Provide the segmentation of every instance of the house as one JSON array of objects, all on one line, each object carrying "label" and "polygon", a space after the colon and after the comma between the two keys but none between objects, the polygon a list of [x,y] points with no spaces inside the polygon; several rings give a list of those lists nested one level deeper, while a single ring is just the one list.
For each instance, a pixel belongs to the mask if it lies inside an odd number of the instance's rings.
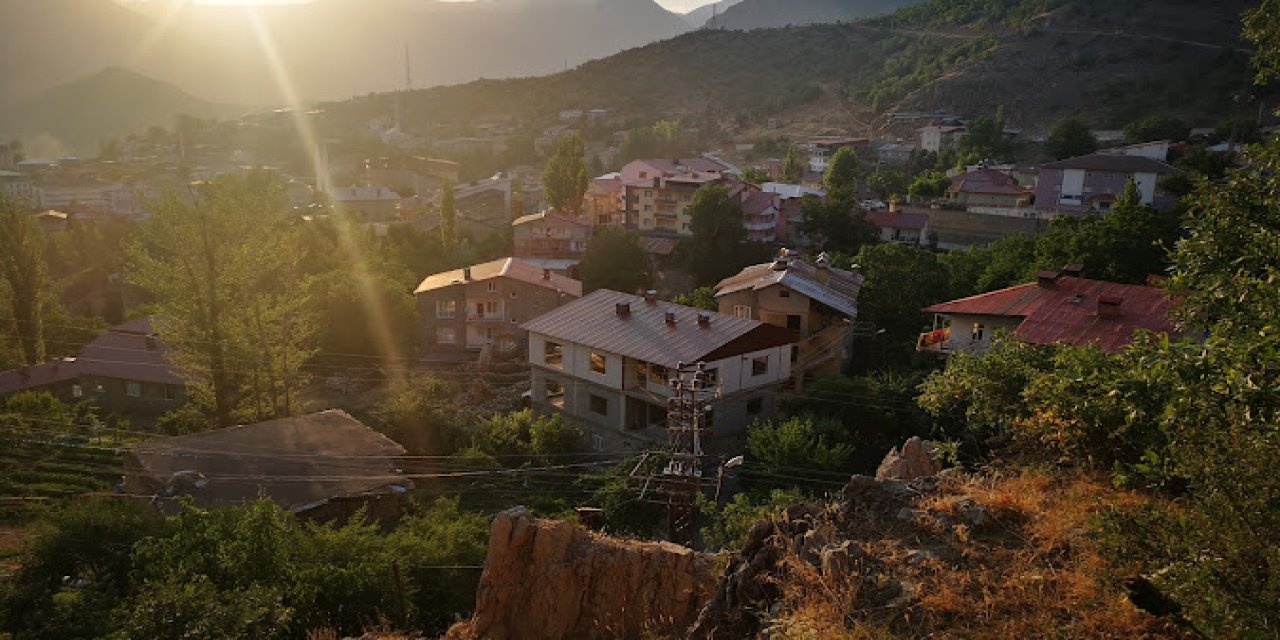
[{"label": "house", "polygon": [[510,227],[513,214],[513,180],[508,176],[501,175],[455,186],[456,233],[479,241],[495,233],[503,232]]},{"label": "house", "polygon": [[948,148],[965,133],[965,126],[957,124],[931,124],[917,130],[920,142],[919,148],[923,151],[938,153]]},{"label": "house", "polygon": [[773,262],[749,266],[715,285],[717,303],[721,313],[758,320],[790,331],[797,339],[796,351],[792,355],[792,370],[798,376],[813,373],[839,373],[849,356],[852,322],[857,318],[857,300],[864,278],[856,267],[848,271],[831,267],[825,254],[820,254],[813,265],[798,258],[795,253],[784,249]]},{"label": "house", "polygon": [[1163,176],[1176,173],[1177,169],[1164,162],[1141,155],[1095,153],[1042,165],[1035,197],[1035,209],[1057,215],[1080,215],[1088,211],[1107,212],[1130,180],[1136,184],[1142,205],[1162,206],[1170,200],[1158,190],[1158,180]]},{"label": "house", "polygon": [[518,258],[505,258],[428,276],[415,290],[420,324],[420,353],[424,359],[453,360],[471,359],[479,350],[490,346],[505,355],[516,355],[526,342],[520,324],[582,296],[582,283]]},{"label": "house", "polygon": [[953,177],[947,194],[950,201],[972,212],[979,213],[995,213],[1003,215],[1010,215],[1017,211],[1025,211],[1030,207],[1034,194],[1033,190],[1021,186],[1010,174],[990,168],[981,167]]},{"label": "house", "polygon": [[656,175],[650,178],[624,184],[627,222],[629,226],[644,234],[692,236],[692,217],[687,211],[695,193],[705,185],[721,183],[725,178],[719,173],[691,171],[687,173],[672,175]]},{"label": "house", "polygon": [[866,214],[866,220],[877,227],[880,231],[880,241],[885,242],[892,242],[911,245],[922,245],[927,244],[927,230],[929,219],[928,213],[899,211],[895,206],[888,210],[873,211]]},{"label": "house", "polygon": [[580,109],[571,109],[569,110],[563,110],[559,112],[559,120],[562,122],[575,122],[583,118],[584,111]]},{"label": "house", "polygon": [[124,453],[124,489],[127,494],[156,496],[153,504],[170,513],[179,509],[178,498],[189,498],[198,507],[227,507],[249,504],[263,498],[310,520],[344,522],[363,508],[372,520],[388,523],[398,520],[405,495],[415,484],[398,470],[398,459],[406,453],[403,447],[342,411],[328,411],[214,430],[179,437],[161,438],[130,446]]},{"label": "house", "polygon": [[791,352],[796,340],[791,331],[749,318],[720,314],[660,301],[654,292],[639,296],[607,290],[599,290],[523,324],[529,335],[529,362],[531,366],[531,403],[539,410],[560,412],[588,426],[594,449],[649,446],[666,440],[664,425],[672,392],[668,381],[678,364],[705,363],[707,374],[718,395],[711,405],[709,422],[713,437],[741,435],[752,421],[771,417],[775,410],[777,388],[791,376]]},{"label": "house", "polygon": [[577,218],[552,211],[546,211],[520,217],[513,221],[514,255],[518,258],[563,259],[580,259],[584,254],[591,235],[591,226],[585,219]]},{"label": "house", "polygon": [[128,410],[161,413],[180,407],[187,401],[186,384],[181,371],[171,363],[154,326],[155,317],[144,317],[115,326],[83,347],[75,359],[78,376],[79,392],[100,407],[113,410]]},{"label": "house", "polygon": [[34,182],[28,175],[24,173],[0,169],[0,193],[12,200],[29,207],[35,207],[38,203],[38,196]]},{"label": "house", "polygon": [[882,141],[876,145],[875,149],[878,160],[883,164],[901,166],[909,163],[913,153],[918,149],[915,143],[902,142]]},{"label": "house", "polygon": [[66,213],[53,210],[48,210],[35,215],[36,220],[43,232],[47,234],[62,232],[70,228],[71,221],[69,215]]},{"label": "house", "polygon": [[367,223],[389,222],[397,220],[400,214],[399,207],[400,196],[390,189],[383,187],[353,186],[332,188],[328,195],[335,209],[348,215],[354,220]]},{"label": "house", "polygon": [[727,164],[714,159],[702,157],[679,159],[645,159],[635,160],[624,165],[619,172],[619,178],[625,183],[630,184],[650,180],[655,177],[685,175],[694,173],[723,175],[731,172],[732,168]]},{"label": "house", "polygon": [[917,350],[941,354],[959,351],[984,352],[991,347],[993,335],[1000,330],[1010,331],[1015,338],[1033,344],[1046,345],[1060,343],[1079,346],[1094,344],[1107,353],[1116,353],[1131,342],[1137,329],[1171,334],[1174,328],[1168,314],[1172,301],[1163,289],[1155,286],[1121,284],[1083,278],[1081,265],[1069,265],[1061,272],[1040,272],[1037,281],[927,307],[923,311],[935,314],[934,330],[920,335]]},{"label": "house", "polygon": [[820,174],[825,173],[831,159],[839,149],[847,147],[858,149],[869,147],[870,141],[866,138],[862,138],[842,136],[818,136],[809,139],[805,145],[809,152],[809,171]]},{"label": "house", "polygon": [[48,391],[67,401],[87,401],[108,410],[159,414],[179,407],[186,402],[186,383],[180,371],[169,360],[155,330],[153,317],[144,317],[115,326],[83,347],[76,357],[0,372],[0,396],[26,391]]},{"label": "house", "polygon": [[583,202],[583,216],[593,226],[624,226],[626,221],[625,187],[619,173],[611,173],[590,180]]},{"label": "house", "polygon": [[779,211],[776,235],[779,242],[803,245],[807,244],[799,230],[803,220],[802,204],[806,196],[812,196],[821,199],[826,199],[825,191],[800,185],[775,182],[766,182],[760,187],[764,192],[776,194],[779,200],[778,207]]},{"label": "house", "polygon": [[747,233],[746,237],[749,242],[770,243],[778,239],[778,230],[781,223],[781,199],[777,194],[766,192],[746,182],[736,182],[732,187],[730,195],[740,201],[743,214],[742,224]]},{"label": "house", "polygon": [[[535,152],[540,156],[548,156],[554,152],[560,139],[569,137],[578,133],[567,124],[556,124],[543,129],[542,135],[534,140],[534,144]],[[581,118],[581,111],[578,111],[578,117]]]}]

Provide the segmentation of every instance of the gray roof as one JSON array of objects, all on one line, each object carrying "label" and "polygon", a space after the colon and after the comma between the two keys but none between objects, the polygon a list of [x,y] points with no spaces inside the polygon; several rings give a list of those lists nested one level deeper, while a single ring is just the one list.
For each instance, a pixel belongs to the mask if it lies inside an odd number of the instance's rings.
[{"label": "gray roof", "polygon": [[737,274],[721,281],[716,286],[716,297],[746,290],[759,290],[776,285],[780,285],[801,294],[853,319],[857,314],[857,300],[864,278],[861,274],[830,267],[826,268],[827,275],[825,283],[817,266],[799,260],[792,259],[785,261],[785,269],[777,262],[748,266]]},{"label": "gray roof", "polygon": [[[754,320],[705,311],[664,301],[648,302],[641,296],[601,289],[523,324],[524,329],[558,340],[669,367],[701,360],[714,360],[796,342],[791,331]],[[630,304],[629,315],[619,317],[616,306],[621,303]],[[698,326],[698,316],[704,312],[711,317],[707,327]],[[668,310],[675,313],[675,325],[666,324],[665,314]]]},{"label": "gray roof", "polygon": [[1076,169],[1092,171],[1119,173],[1150,173],[1163,174],[1174,173],[1178,170],[1167,163],[1147,157],[1115,154],[1096,153],[1044,164],[1041,169]]},{"label": "gray roof", "polygon": [[406,452],[403,447],[342,411],[329,411],[145,442],[130,447],[127,453],[138,465],[133,472],[142,475],[160,491],[178,476],[201,476],[206,484],[192,494],[198,504],[209,506],[243,504],[265,496],[285,508],[300,511],[336,498],[389,492],[413,487],[412,482],[396,471],[394,460]]}]

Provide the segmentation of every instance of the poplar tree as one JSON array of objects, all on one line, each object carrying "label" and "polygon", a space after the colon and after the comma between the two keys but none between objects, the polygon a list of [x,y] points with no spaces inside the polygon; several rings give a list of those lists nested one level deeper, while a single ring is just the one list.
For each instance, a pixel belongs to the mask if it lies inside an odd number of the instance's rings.
[{"label": "poplar tree", "polygon": [[6,327],[15,337],[20,363],[31,365],[43,362],[45,355],[44,330],[44,313],[48,298],[49,278],[43,256],[45,240],[34,218],[23,211],[18,204],[0,194],[0,280],[4,285],[0,292],[5,294],[12,314],[12,327]]},{"label": "poplar tree", "polygon": [[578,135],[558,139],[555,154],[549,159],[542,176],[542,181],[545,198],[554,210],[571,212],[576,215],[580,210],[583,198],[588,185],[588,179],[584,157],[584,142]]}]

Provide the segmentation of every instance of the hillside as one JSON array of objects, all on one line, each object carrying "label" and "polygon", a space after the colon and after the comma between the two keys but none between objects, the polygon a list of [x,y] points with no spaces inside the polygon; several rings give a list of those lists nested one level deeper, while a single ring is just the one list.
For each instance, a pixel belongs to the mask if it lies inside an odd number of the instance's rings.
[{"label": "hillside", "polygon": [[[633,119],[682,118],[708,132],[732,137],[760,130],[769,116],[809,124],[815,129],[877,133],[887,128],[887,113],[902,110],[946,110],[967,115],[992,115],[1002,106],[1009,123],[1033,133],[1045,131],[1063,115],[1080,115],[1096,126],[1117,127],[1158,112],[1211,126],[1232,115],[1233,95],[1251,84],[1246,54],[1239,52],[1239,13],[1252,3],[1247,0],[1226,0],[1209,7],[1198,3],[1137,0],[1123,6],[1098,0],[997,0],[963,3],[934,0],[888,17],[860,23],[825,24],[755,31],[702,30],[582,65],[572,71],[539,78],[479,82],[415,92],[408,101],[411,126],[423,129],[439,123],[461,123],[508,116],[535,120],[551,118],[561,108],[603,107]],[[336,119],[355,122],[391,113],[391,97],[385,95],[327,106]]]},{"label": "hillside", "polygon": [[0,112],[0,139],[22,138],[33,152],[48,155],[63,153],[90,157],[97,152],[99,143],[108,138],[144,131],[153,124],[172,129],[176,115],[185,115],[203,118],[226,118],[248,113],[249,107],[213,103],[187,93],[170,84],[124,69],[112,67],[84,78],[50,89]]},{"label": "hillside", "polygon": [[305,99],[340,99],[405,85],[405,49],[409,53],[414,84],[424,86],[464,82],[484,77],[509,77],[551,73],[582,62],[680,34],[691,27],[679,16],[648,0],[503,0],[469,3],[428,2],[420,0],[315,0],[309,3],[257,7],[251,12],[235,7],[164,0],[123,6],[111,0],[43,0],[0,3],[0,105],[26,98],[65,79],[90,74],[112,65],[127,67],[216,101],[249,104],[281,104],[284,99],[275,63],[297,95]]},{"label": "hillside", "polygon": [[713,15],[717,15],[725,12],[726,10],[742,1],[743,0],[722,0],[697,8],[683,15],[684,19],[695,28],[700,28],[706,25]]},{"label": "hillside", "polygon": [[853,21],[885,14],[919,3],[924,0],[744,0],[706,23],[707,28],[739,30],[763,29],[799,25]]}]

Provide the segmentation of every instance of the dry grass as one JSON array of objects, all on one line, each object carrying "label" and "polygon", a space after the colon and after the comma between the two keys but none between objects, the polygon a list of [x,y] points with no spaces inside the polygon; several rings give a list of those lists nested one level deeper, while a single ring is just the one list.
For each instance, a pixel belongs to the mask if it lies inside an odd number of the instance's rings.
[{"label": "dry grass", "polygon": [[[912,522],[885,522],[883,515],[859,514],[843,524],[843,537],[857,541],[867,555],[857,561],[848,579],[827,578],[797,557],[788,559],[782,580],[786,599],[772,626],[779,638],[1179,638],[1187,636],[1169,623],[1141,612],[1129,603],[1120,587],[1105,578],[1115,570],[1099,554],[1091,535],[1091,520],[1102,508],[1138,506],[1144,498],[1111,488],[1102,478],[1025,471],[1003,477],[957,476],[943,480],[938,492],[919,499],[914,506],[926,513]],[[974,528],[963,523],[962,511],[980,504],[993,520]]]}]

